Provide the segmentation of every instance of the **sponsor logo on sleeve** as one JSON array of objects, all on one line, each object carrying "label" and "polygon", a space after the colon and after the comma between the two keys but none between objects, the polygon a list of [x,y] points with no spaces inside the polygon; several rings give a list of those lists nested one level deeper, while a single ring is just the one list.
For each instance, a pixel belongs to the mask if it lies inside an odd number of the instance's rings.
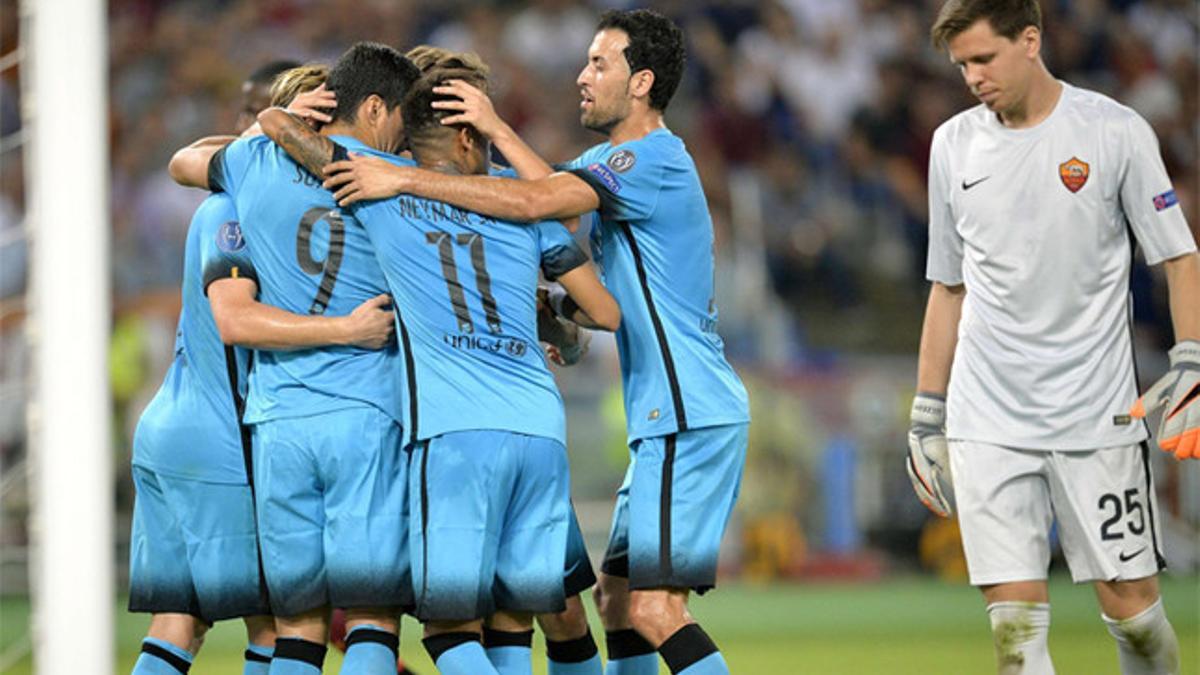
[{"label": "sponsor logo on sleeve", "polygon": [[602,182],[608,191],[615,194],[619,192],[621,185],[617,177],[609,167],[598,163],[592,163],[587,168],[588,171]]},{"label": "sponsor logo on sleeve", "polygon": [[245,243],[240,226],[239,221],[228,221],[219,228],[216,237],[216,243],[219,250],[228,253],[235,253],[244,249]]},{"label": "sponsor logo on sleeve", "polygon": [[1175,190],[1172,189],[1157,196],[1153,197],[1153,203],[1156,210],[1160,212],[1179,203]]},{"label": "sponsor logo on sleeve", "polygon": [[1090,171],[1089,165],[1076,157],[1072,157],[1071,159],[1059,165],[1059,170],[1060,178],[1065,187],[1072,193],[1076,193],[1085,185],[1088,179]]},{"label": "sponsor logo on sleeve", "polygon": [[636,157],[634,153],[627,149],[623,149],[610,156],[607,162],[608,166],[619,173],[624,173],[633,167],[636,162]]}]

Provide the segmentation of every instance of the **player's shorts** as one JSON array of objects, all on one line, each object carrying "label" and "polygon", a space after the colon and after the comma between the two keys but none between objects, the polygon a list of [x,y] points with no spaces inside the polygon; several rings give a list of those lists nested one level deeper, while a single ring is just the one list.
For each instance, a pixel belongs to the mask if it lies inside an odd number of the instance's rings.
[{"label": "player's shorts", "polygon": [[134,466],[132,470],[136,492],[131,533],[129,610],[135,612],[191,614],[209,623],[229,618],[270,614],[259,563],[253,497],[247,484],[210,483],[162,475],[144,467]]},{"label": "player's shorts", "polygon": [[410,535],[417,618],[423,621],[464,621],[483,618],[498,610],[539,613],[558,612],[564,610],[564,562],[569,526],[569,479],[565,447],[558,440],[501,431],[476,430],[448,433],[410,446]]},{"label": "player's shorts", "polygon": [[566,597],[578,596],[596,583],[596,578],[576,514],[572,503],[569,514],[568,533],[565,565],[564,572],[564,591]]},{"label": "player's shorts", "polygon": [[631,447],[631,461],[616,500],[611,531],[602,570],[606,574],[628,578],[630,589],[689,588],[701,593],[715,587],[720,542],[737,498],[746,457],[748,424],[736,424],[690,430],[675,434],[638,440]]},{"label": "player's shorts", "polygon": [[1052,523],[1056,518],[1061,542],[1074,582],[1132,580],[1155,575],[1164,565],[1158,546],[1157,506],[1149,463],[1149,448],[1145,444],[1086,451],[1029,451],[976,442],[951,441],[949,446],[956,504],[971,583],[979,585],[1046,579],[1051,555],[1049,538]]},{"label": "player's shorts", "polygon": [[278,616],[290,616],[321,607],[408,607],[412,600],[407,547],[406,462],[400,425],[375,407],[362,406],[316,415],[254,424],[254,460],[263,563],[273,611]]}]

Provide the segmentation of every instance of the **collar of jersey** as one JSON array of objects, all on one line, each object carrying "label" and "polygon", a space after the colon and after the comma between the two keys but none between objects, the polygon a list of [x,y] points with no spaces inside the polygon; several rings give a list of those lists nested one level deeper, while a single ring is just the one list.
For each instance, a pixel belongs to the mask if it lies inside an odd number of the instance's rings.
[{"label": "collar of jersey", "polygon": [[1003,134],[1013,137],[1022,137],[1026,138],[1038,136],[1050,128],[1054,120],[1068,107],[1067,102],[1068,97],[1072,96],[1074,88],[1065,81],[1057,80],[1062,87],[1059,98],[1050,114],[1035,126],[1027,128],[1015,129],[1005,127],[994,113],[988,111],[984,106],[989,122],[989,126]]}]

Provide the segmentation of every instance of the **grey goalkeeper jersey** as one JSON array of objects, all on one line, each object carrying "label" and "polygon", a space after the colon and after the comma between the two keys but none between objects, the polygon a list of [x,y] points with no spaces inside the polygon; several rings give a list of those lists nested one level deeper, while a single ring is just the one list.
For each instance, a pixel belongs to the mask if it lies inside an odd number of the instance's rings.
[{"label": "grey goalkeeper jersey", "polygon": [[1135,236],[1149,265],[1197,250],[1164,167],[1154,132],[1138,114],[1108,97],[1066,85],[1052,114],[1033,129],[1007,129],[981,104],[945,122],[933,136],[929,177],[930,236],[927,278],[948,285],[965,284],[966,290],[947,402],[947,437],[1029,449],[1083,450],[1137,443],[1147,437],[1146,428],[1126,415],[1137,396],[1130,331],[1129,277]]}]

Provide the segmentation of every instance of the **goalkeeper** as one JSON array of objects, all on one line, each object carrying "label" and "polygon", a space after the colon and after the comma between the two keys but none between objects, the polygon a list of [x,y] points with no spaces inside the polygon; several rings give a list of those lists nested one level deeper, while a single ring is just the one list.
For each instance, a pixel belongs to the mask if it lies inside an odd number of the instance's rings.
[{"label": "goalkeeper", "polygon": [[[1108,97],[1055,80],[1041,60],[1041,15],[1036,1],[948,0],[931,31],[981,104],[950,119],[934,133],[930,156],[928,277],[932,285],[923,327],[907,466],[916,494],[935,514],[949,516],[951,475],[971,583],[983,592],[992,626],[999,673],[1052,674],[1047,644],[1051,608],[1046,584],[1051,524],[1055,521],[1074,581],[1093,583],[1107,627],[1117,644],[1123,674],[1178,673],[1178,643],[1160,599],[1156,575],[1164,566],[1145,415],[1161,411],[1157,443],[1180,459],[1197,457],[1200,428],[1200,263],[1194,239],[1159,154],[1154,130],[1135,112]],[[1128,282],[1136,244],[1149,264],[1163,264],[1177,344],[1170,352],[1171,370],[1138,401],[1131,335]]]}]

